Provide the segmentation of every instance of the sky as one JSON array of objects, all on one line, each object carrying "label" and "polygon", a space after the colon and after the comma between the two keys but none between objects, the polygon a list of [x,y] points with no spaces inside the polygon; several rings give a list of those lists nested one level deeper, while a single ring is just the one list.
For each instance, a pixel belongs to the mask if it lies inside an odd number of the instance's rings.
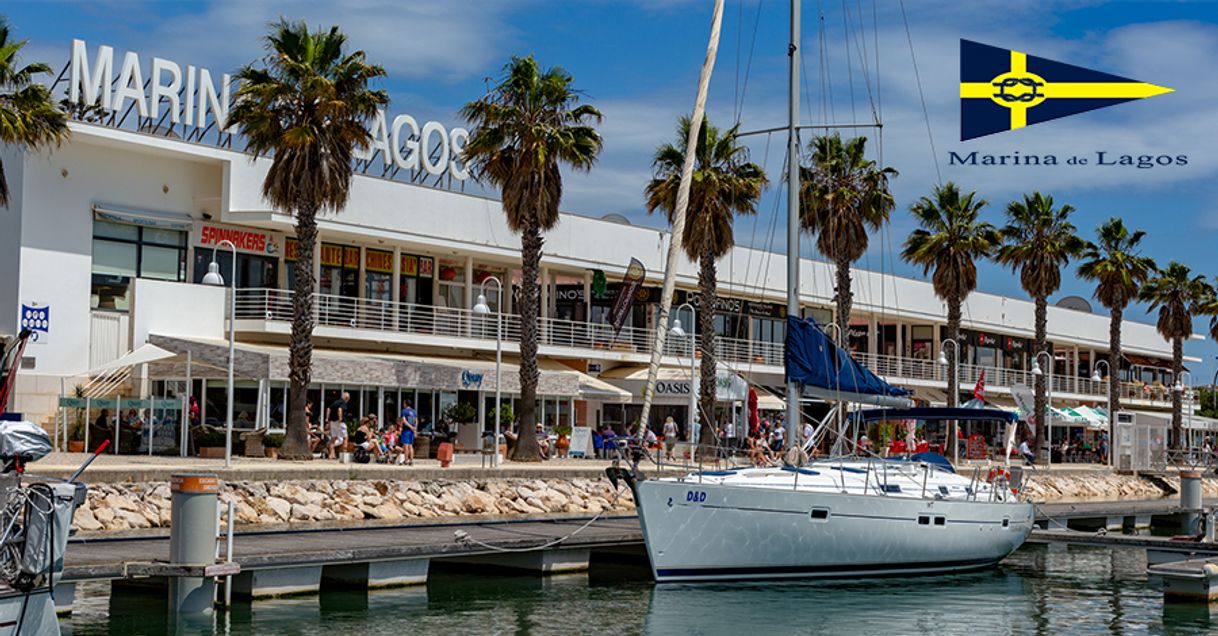
[{"label": "sky", "polygon": [[[1084,237],[1093,238],[1096,226],[1114,215],[1147,232],[1144,253],[1162,263],[1175,258],[1218,283],[1214,244],[1218,234],[1218,107],[1218,3],[969,0],[808,0],[801,5],[801,123],[806,124],[883,124],[882,128],[845,129],[844,134],[867,134],[871,156],[901,173],[891,184],[897,206],[888,229],[876,236],[860,266],[918,278],[922,275],[895,254],[914,226],[908,206],[940,182],[953,181],[990,201],[982,216],[1000,225],[1007,202],[1037,190],[1077,209],[1071,218]],[[389,74],[383,83],[393,101],[388,111],[460,125],[459,107],[482,95],[512,55],[535,55],[543,66],[560,65],[572,74],[585,99],[603,111],[604,151],[591,172],[566,175],[563,210],[594,217],[616,212],[641,225],[664,227],[663,216],[646,214],[642,193],[656,146],[673,139],[676,118],[691,109],[710,24],[710,0],[488,0],[476,3],[447,0],[387,0],[163,2],[102,0],[73,2],[8,1],[2,9],[19,37],[30,39],[25,56],[63,68],[72,38],[140,53],[144,62],[154,56],[228,72],[259,57],[268,23],[282,16],[321,26],[338,25]],[[959,132],[959,40],[964,38],[1176,89],[1172,93],[961,143]],[[726,0],[720,47],[707,108],[711,122],[748,131],[786,125],[788,4],[785,0]],[[782,252],[783,180],[785,133],[748,137],[752,158],[772,177],[756,216],[736,222],[737,242]],[[1027,166],[952,166],[949,155],[975,152],[979,154],[1085,156],[1089,165]],[[1100,150],[1108,156],[1187,156],[1187,164],[1147,168],[1094,165]],[[1024,298],[1016,276],[990,263],[979,271],[979,289]],[[1190,366],[1196,384],[1208,384],[1215,373],[1218,347],[1209,341],[1186,343],[1186,354],[1204,359]],[[1077,278],[1071,265],[1053,302],[1069,294],[1092,298],[1093,286]],[[1125,311],[1126,319],[1154,322],[1140,305]],[[800,253],[819,259],[809,240]],[[1198,318],[1194,330],[1204,334],[1206,322]]]}]

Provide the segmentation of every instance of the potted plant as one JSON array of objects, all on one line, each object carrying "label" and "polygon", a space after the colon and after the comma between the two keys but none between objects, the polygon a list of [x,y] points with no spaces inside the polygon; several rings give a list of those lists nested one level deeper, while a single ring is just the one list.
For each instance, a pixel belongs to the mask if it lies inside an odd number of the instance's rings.
[{"label": "potted plant", "polygon": [[284,434],[268,434],[263,437],[262,442],[264,450],[264,454],[267,458],[278,459],[278,451],[284,440]]},{"label": "potted plant", "polygon": [[[72,424],[68,432],[67,452],[85,452],[85,447],[84,437],[87,415],[85,409],[81,408],[75,408]],[[75,398],[85,398],[85,393],[83,385],[78,384],[74,386],[73,394]]]},{"label": "potted plant", "polygon": [[207,431],[198,433],[195,438],[195,444],[200,458],[224,459],[225,455],[225,445],[226,439],[224,431]]},{"label": "potted plant", "polygon": [[555,443],[555,448],[557,455],[563,457],[567,456],[570,446],[570,441],[569,437],[572,431],[571,426],[562,424],[554,426],[552,431],[557,435],[557,439]]}]

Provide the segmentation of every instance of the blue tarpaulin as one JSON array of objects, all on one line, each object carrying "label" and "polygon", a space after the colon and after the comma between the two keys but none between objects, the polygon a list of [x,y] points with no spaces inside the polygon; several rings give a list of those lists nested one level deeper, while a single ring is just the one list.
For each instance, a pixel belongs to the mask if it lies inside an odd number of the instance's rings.
[{"label": "blue tarpaulin", "polygon": [[909,395],[906,389],[890,385],[858,362],[845,351],[832,342],[813,320],[788,316],[785,344],[785,373],[788,382],[798,382],[809,387],[833,393],[852,396],[849,401],[866,401],[854,397],[904,398]]}]

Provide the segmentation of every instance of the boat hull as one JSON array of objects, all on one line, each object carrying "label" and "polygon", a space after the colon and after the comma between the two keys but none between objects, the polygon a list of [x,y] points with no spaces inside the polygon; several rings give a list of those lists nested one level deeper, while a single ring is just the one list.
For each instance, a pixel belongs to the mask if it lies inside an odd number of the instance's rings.
[{"label": "boat hull", "polygon": [[909,575],[965,571],[992,566],[1019,547],[1029,535],[1033,525],[1033,506],[1022,502],[997,503],[784,490],[672,480],[645,480],[634,484],[636,501],[655,580],[661,582]]}]

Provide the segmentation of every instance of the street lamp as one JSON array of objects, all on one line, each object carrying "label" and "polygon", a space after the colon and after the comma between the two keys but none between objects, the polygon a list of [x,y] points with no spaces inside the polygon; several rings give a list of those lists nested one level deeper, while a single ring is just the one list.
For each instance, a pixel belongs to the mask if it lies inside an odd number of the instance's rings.
[{"label": "street lamp", "polygon": [[[1112,447],[1115,436],[1115,415],[1113,399],[1114,393],[1109,384],[1108,391],[1108,433],[1109,437],[1108,444],[1107,462],[1111,467],[1112,461]],[[1110,362],[1106,360],[1097,360],[1091,380],[1098,383],[1102,381],[1099,371],[1099,365],[1104,365],[1111,376],[1113,372]]]},{"label": "street lamp", "polygon": [[[942,366],[948,366],[948,361],[945,354],[945,345],[949,343],[953,345],[953,365],[951,369],[957,380],[954,392],[950,381],[948,382],[949,406],[956,407],[959,396],[959,376],[960,344],[957,339],[947,338],[940,341],[940,350],[937,363]],[[954,465],[958,460],[958,445],[959,437],[958,428],[959,424],[954,419],[949,434],[949,444],[952,450],[952,461]]]},{"label": "street lamp", "polygon": [[1048,351],[1042,351],[1035,354],[1033,360],[1032,375],[1039,377],[1046,374],[1042,369],[1039,363],[1040,356],[1045,356],[1048,362],[1048,370],[1046,380],[1046,411],[1042,415],[1044,421],[1040,424],[1045,427],[1047,444],[1045,463],[1047,469],[1051,465],[1052,439],[1052,427],[1051,423],[1052,417],[1052,383],[1054,371],[1054,358]]},{"label": "street lamp", "polygon": [[[696,310],[691,303],[687,302],[676,307],[677,314],[683,309],[688,309],[691,316],[691,324],[688,334],[690,342],[690,368],[689,407],[687,430],[690,443],[694,443],[696,439],[697,409],[694,388],[695,379],[696,347]],[[681,339],[687,335],[682,326],[679,318],[674,318],[673,324],[669,331],[670,335]]]},{"label": "street lamp", "polygon": [[485,316],[492,313],[486,301],[486,283],[494,281],[497,295],[496,330],[495,396],[494,405],[494,445],[492,457],[492,467],[498,467],[500,463],[499,451],[500,445],[501,427],[500,418],[501,406],[500,402],[501,396],[502,308],[503,287],[501,282],[496,276],[488,276],[480,283],[480,292],[476,303],[472,310],[474,314]]},{"label": "street lamp", "polygon": [[[1185,439],[1189,440],[1188,448],[1192,448],[1191,417],[1192,406],[1191,406],[1193,379],[1191,372],[1187,370],[1183,370],[1177,378],[1173,387],[1173,391],[1181,394],[1182,399],[1187,399],[1191,402],[1188,414],[1188,423],[1185,427],[1186,432],[1184,434]],[[1188,377],[1188,383],[1183,385],[1182,378],[1187,375]]]},{"label": "street lamp", "polygon": [[213,249],[212,259],[208,266],[208,271],[202,279],[202,284],[216,286],[223,286],[224,282],[216,257],[217,248],[227,246],[232,250],[232,277],[229,298],[229,350],[227,376],[227,395],[225,465],[226,469],[231,467],[231,454],[233,423],[234,397],[235,332],[235,307],[237,256],[237,251],[234,243],[226,239],[219,242]]}]

